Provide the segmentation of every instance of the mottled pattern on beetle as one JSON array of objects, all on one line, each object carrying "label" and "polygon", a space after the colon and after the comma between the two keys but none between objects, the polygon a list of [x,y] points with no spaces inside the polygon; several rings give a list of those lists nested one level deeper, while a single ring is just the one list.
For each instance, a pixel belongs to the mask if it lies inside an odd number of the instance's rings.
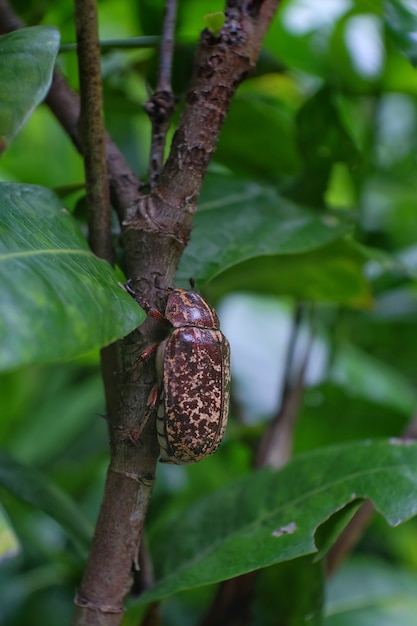
[{"label": "mottled pattern on beetle", "polygon": [[193,463],[216,451],[222,439],[226,425],[229,405],[230,367],[230,349],[227,340],[221,332],[212,328],[191,326],[176,329],[165,344],[163,375],[165,422],[162,417],[163,407],[158,410],[158,437],[161,448],[161,460],[181,464]]}]

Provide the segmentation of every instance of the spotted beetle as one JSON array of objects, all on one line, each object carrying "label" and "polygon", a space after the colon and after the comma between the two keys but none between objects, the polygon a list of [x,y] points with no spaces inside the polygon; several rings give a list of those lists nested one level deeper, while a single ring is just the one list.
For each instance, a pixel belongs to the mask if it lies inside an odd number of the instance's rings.
[{"label": "spotted beetle", "polygon": [[218,316],[212,307],[195,291],[175,288],[169,291],[164,316],[136,298],[149,314],[155,318],[168,323],[171,331],[168,337],[158,345],[156,355],[156,366],[158,381],[158,388],[149,403],[151,408],[156,407],[157,432],[161,461],[181,465],[194,463],[215,452],[223,437],[227,422],[230,392],[230,350],[229,343],[221,331]]}]

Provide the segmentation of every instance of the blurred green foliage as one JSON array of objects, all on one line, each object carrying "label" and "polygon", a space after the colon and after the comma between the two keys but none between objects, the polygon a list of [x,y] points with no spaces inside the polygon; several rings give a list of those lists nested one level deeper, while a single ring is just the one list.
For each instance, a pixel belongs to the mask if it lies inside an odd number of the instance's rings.
[{"label": "blurred green foliage", "polygon": [[[306,387],[295,432],[295,455],[330,444],[401,435],[415,414],[417,395],[417,284],[417,226],[415,199],[417,192],[417,100],[416,45],[417,11],[413,3],[399,0],[284,0],[269,32],[256,70],[236,93],[206,181],[192,239],[179,268],[178,282],[195,275],[198,288],[218,306],[223,328],[232,345],[233,407],[225,440],[216,456],[189,468],[160,466],[148,521],[149,528],[230,482],[250,474],[257,441],[279,408],[291,323],[298,299],[314,301],[314,339],[306,375]],[[97,517],[108,456],[104,400],[96,354],[54,366],[24,365],[0,376],[0,441],[5,454],[24,470],[35,468],[36,474],[69,497],[88,529]],[[365,534],[352,558],[327,586],[327,604],[321,610],[322,574],[310,556],[266,568],[257,575],[251,625],[276,625],[280,592],[285,598],[285,623],[299,626],[299,605],[322,612],[325,626],[391,624],[412,626],[415,621],[416,521],[412,519],[394,530],[377,517]],[[50,514],[2,481],[1,493],[0,623],[6,625],[69,623],[72,598],[83,568],[83,549]],[[101,40],[116,40],[111,47],[102,46],[106,125],[133,168],[143,179],[147,176],[150,124],[141,106],[156,79],[157,47],[128,48],[129,37],[160,35],[164,1],[105,0],[99,3]],[[60,193],[67,208],[79,216],[83,183],[82,160],[45,105],[38,107],[0,160],[0,181],[43,185]],[[179,10],[173,84],[181,106],[192,67],[193,55],[206,14],[224,10],[223,2],[182,0]],[[57,26],[64,44],[74,42],[73,7],[69,0],[54,3],[16,0],[12,4],[27,24]],[[164,625],[196,624],[216,592],[211,586],[178,594],[167,600],[162,610]],[[72,50],[58,56],[58,64],[72,85],[77,87],[76,56]],[[295,362],[299,362],[310,330],[303,324]],[[338,224],[334,238],[327,238],[334,225]]]}]

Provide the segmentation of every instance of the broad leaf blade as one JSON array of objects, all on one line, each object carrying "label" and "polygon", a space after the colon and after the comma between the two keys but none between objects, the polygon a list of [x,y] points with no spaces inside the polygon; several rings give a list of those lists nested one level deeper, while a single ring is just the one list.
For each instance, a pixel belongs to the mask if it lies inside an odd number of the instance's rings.
[{"label": "broad leaf blade", "polygon": [[51,82],[53,69],[59,46],[60,35],[57,29],[49,26],[38,26],[21,29],[0,37],[0,75],[1,79],[0,102],[0,131],[1,149],[6,148],[30,115],[33,110],[43,99],[47,93]]},{"label": "broad leaf blade", "polygon": [[257,293],[269,293],[294,297],[300,300],[319,302],[337,303],[360,308],[367,308],[373,303],[370,289],[363,270],[367,258],[354,242],[342,239],[316,250],[300,254],[288,255],[267,255],[245,261],[223,272],[210,286],[210,296],[219,297],[234,291],[249,291]]},{"label": "broad leaf blade", "polygon": [[366,254],[351,242],[340,239],[352,229],[349,212],[319,212],[288,201],[270,187],[252,182],[245,182],[229,176],[210,175],[203,190],[190,241],[181,258],[176,281],[186,287],[191,276],[198,285],[210,283],[210,294],[216,298],[232,291],[250,291],[292,296],[306,300],[341,302],[356,306],[369,306],[371,297],[368,283],[363,274],[363,266],[367,259]]},{"label": "broad leaf blade", "polygon": [[0,370],[32,362],[45,362],[71,358],[108,344],[126,335],[142,322],[145,316],[144,312],[120,287],[110,266],[93,255],[72,216],[66,212],[57,196],[45,188],[12,184],[0,184],[0,281],[2,292],[0,303]]},{"label": "broad leaf blade", "polygon": [[27,503],[48,514],[59,523],[73,540],[84,557],[89,545],[93,530],[88,522],[70,498],[61,491],[44,476],[34,468],[23,465],[5,452],[0,451],[0,484],[19,498]]},{"label": "broad leaf blade", "polygon": [[150,536],[156,568],[157,582],[154,588],[144,593],[140,602],[153,601],[183,590],[212,583],[317,551],[314,538],[317,528],[335,512],[356,499],[371,498],[376,508],[391,525],[397,525],[417,513],[417,444],[403,444],[398,440],[371,442],[360,442],[318,450],[298,457],[277,473],[266,469],[254,473],[204,499],[187,510],[160,524]]},{"label": "broad leaf blade", "polygon": [[240,181],[231,177],[210,175],[207,180],[196,217],[190,242],[181,259],[178,272],[178,279],[185,283],[191,275],[198,281],[209,282],[223,272],[245,261],[273,255],[296,255],[316,250],[340,238],[351,230],[351,225],[344,213],[338,215],[318,212],[292,203],[281,196],[272,187]]}]

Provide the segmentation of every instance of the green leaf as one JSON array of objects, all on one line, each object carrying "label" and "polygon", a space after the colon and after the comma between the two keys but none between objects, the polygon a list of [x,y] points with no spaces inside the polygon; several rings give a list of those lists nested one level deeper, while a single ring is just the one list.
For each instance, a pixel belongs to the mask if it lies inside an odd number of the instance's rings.
[{"label": "green leaf", "polygon": [[[46,465],[52,460],[58,459],[62,462],[69,447],[76,442],[78,446],[84,433],[95,440],[89,444],[89,454],[90,460],[98,454],[97,446],[105,442],[105,436],[103,432],[103,441],[95,434],[100,420],[97,416],[103,414],[103,385],[97,364],[91,373],[85,370],[81,376],[77,374],[77,363],[70,364],[66,363],[61,365],[55,364],[45,369],[37,367],[39,391],[19,423],[15,416],[3,421],[4,434],[0,432],[0,438],[9,451],[29,463]],[[31,385],[29,367],[10,373],[15,375],[22,374],[25,385]],[[59,419],[56,419],[57,407],[59,405]],[[1,381],[0,385],[7,385],[7,381]]]},{"label": "green leaf", "polygon": [[5,452],[0,450],[0,484],[23,501],[46,513],[58,522],[72,539],[82,555],[85,556],[91,539],[93,529],[72,500],[56,487],[44,476],[34,468],[23,465]]},{"label": "green leaf", "polygon": [[359,158],[359,153],[345,121],[341,117],[341,112],[338,105],[338,100],[331,88],[327,86],[319,91],[303,105],[297,116],[298,142],[304,165],[303,171],[293,190],[293,194],[299,202],[309,202],[314,206],[322,206],[324,195],[328,186],[331,172],[334,162],[346,162],[353,171],[358,168]]},{"label": "green leaf", "polygon": [[2,507],[0,505],[0,562],[4,559],[16,556],[20,550],[20,546],[19,541],[9,520]]},{"label": "green leaf", "polygon": [[417,7],[414,2],[404,2],[404,0],[386,0],[383,2],[384,12],[384,16],[388,30],[390,33],[395,44],[400,52],[405,55],[413,65],[417,65],[417,42],[416,38],[417,28]]},{"label": "green leaf", "polygon": [[[327,383],[306,390],[303,400],[303,407],[298,417],[299,427],[296,429],[294,447],[297,452],[304,452],[310,449],[357,440],[359,433],[361,438],[389,437],[394,433],[399,433],[407,426],[410,418],[410,411],[406,414],[401,412],[397,407],[374,402],[369,398],[370,394],[364,398],[359,390],[358,394],[350,387],[348,382],[345,388]],[[335,428],[335,415],[337,415],[337,428]]]},{"label": "green leaf", "polygon": [[215,160],[219,161],[232,171],[242,176],[257,178],[275,182],[281,177],[295,174],[299,169],[299,158],[295,141],[295,117],[294,110],[278,98],[260,93],[257,79],[252,79],[242,92],[238,93],[232,104],[222,130],[218,146],[215,155]]},{"label": "green leaf", "polygon": [[59,46],[60,35],[57,29],[49,26],[38,26],[21,29],[0,37],[0,78],[1,82],[0,99],[0,133],[1,151],[6,148],[30,115],[35,107],[41,102],[47,93],[52,79],[52,73]]},{"label": "green leaf", "polygon": [[310,0],[306,2],[302,0],[292,0],[284,3],[270,32],[266,39],[267,47],[273,50],[282,61],[290,67],[295,67],[311,74],[328,75],[329,55],[330,39],[338,23],[348,11],[352,9],[352,2],[348,0],[341,0],[324,4],[321,0]]},{"label": "green leaf", "polygon": [[351,397],[362,397],[379,404],[383,407],[401,411],[408,416],[412,414],[417,402],[417,393],[414,385],[396,369],[389,364],[368,354],[364,351],[346,342],[340,342],[333,357],[332,365],[329,375],[329,380],[344,387]]},{"label": "green leaf", "polygon": [[363,274],[364,255],[351,240],[339,240],[320,249],[297,255],[275,255],[263,256],[240,263],[226,271],[210,285],[210,294],[214,299],[233,291],[248,291],[262,293],[273,293],[278,295],[291,296],[299,300],[329,303],[338,303],[360,308],[369,308],[373,302],[368,283]]},{"label": "green leaf", "polygon": [[396,526],[417,513],[417,444],[405,444],[399,440],[368,441],[316,450],[296,458],[280,471],[265,469],[255,472],[209,496],[167,521],[163,520],[149,535],[156,569],[156,585],[141,596],[140,603],[154,601],[183,590],[213,583],[317,551],[314,536],[319,526],[335,512],[357,499],[370,498],[377,509],[391,525]]},{"label": "green leaf", "polygon": [[341,242],[340,237],[350,231],[349,215],[345,212],[323,213],[299,206],[283,198],[271,187],[240,181],[232,177],[211,175],[208,179],[195,220],[190,242],[181,259],[176,280],[185,286],[191,276],[201,285],[215,280],[210,288],[218,295],[235,290],[247,290],[286,294],[308,299],[363,303],[370,304],[369,290],[362,274],[362,266],[367,256],[349,242]]},{"label": "green leaf", "polygon": [[216,37],[218,37],[223,26],[225,22],[225,16],[224,12],[217,12],[213,13],[209,13],[204,16],[204,22],[206,26],[212,33]]},{"label": "green leaf", "polygon": [[385,561],[374,559],[357,558],[352,562],[347,564],[331,579],[327,592],[327,601],[325,609],[326,616],[323,622],[324,626],[391,626],[417,626],[417,608],[416,593],[417,577],[415,573],[392,566]]},{"label": "green leaf", "polygon": [[264,626],[276,626],[278,610],[280,618],[280,624],[287,626],[299,626],[308,624],[308,626],[321,626],[323,617],[323,591],[325,580],[323,562],[315,562],[312,556],[307,556],[296,560],[288,561],[262,570],[255,579],[255,593],[252,601],[254,605],[252,610],[257,616],[256,624]]},{"label": "green leaf", "polygon": [[9,184],[0,184],[0,281],[2,292],[0,303],[0,368],[5,369],[32,362],[45,362],[71,358],[106,345],[130,332],[144,320],[145,313],[118,284],[116,276],[109,265],[92,254],[74,219],[62,206],[59,198],[49,190],[36,186]]}]

